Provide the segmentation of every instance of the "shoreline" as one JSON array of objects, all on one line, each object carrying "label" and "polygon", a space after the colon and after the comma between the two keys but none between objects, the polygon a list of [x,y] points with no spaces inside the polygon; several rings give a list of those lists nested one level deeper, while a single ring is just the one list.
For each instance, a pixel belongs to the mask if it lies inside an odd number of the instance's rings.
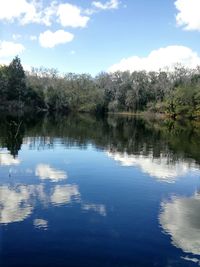
[{"label": "shoreline", "polygon": [[161,113],[157,113],[145,111],[140,111],[142,112],[107,112],[108,115],[112,115],[125,116],[139,117],[147,119],[157,119],[155,120],[161,119],[165,120],[168,119],[176,121],[186,120],[195,121],[200,121],[200,116],[193,117],[181,116],[179,115],[175,116],[171,116],[168,114]]},{"label": "shoreline", "polygon": [[128,116],[150,118],[164,119],[171,118],[171,117],[166,114],[160,113],[156,113],[145,111],[141,111],[143,112],[107,112],[107,114],[124,116]]}]

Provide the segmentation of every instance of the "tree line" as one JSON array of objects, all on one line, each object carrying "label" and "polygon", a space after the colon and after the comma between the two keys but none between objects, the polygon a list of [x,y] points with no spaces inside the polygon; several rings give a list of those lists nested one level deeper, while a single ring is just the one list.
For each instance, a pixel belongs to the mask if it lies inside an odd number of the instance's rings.
[{"label": "tree line", "polygon": [[4,65],[0,66],[0,99],[1,109],[7,108],[11,111],[17,109],[27,109],[46,110],[52,112],[66,112],[70,111],[95,113],[116,112],[131,112],[135,113],[143,111],[147,111],[157,113],[162,113],[175,118],[179,116],[185,116],[191,118],[196,118],[200,116],[200,67],[193,69],[187,69],[180,65],[175,66],[173,71],[167,70],[161,70],[157,72],[135,71],[131,73],[127,71],[123,72],[108,73],[103,72],[94,77],[89,74],[82,74],[68,73],[61,75],[56,69],[36,68],[32,68],[30,72],[25,72],[22,65],[19,57],[15,57],[8,66]]}]

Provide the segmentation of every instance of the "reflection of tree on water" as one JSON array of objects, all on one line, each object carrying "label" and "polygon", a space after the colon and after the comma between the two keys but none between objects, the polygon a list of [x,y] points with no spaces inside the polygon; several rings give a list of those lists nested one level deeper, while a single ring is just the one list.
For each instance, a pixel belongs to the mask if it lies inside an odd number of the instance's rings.
[{"label": "reflection of tree on water", "polygon": [[113,152],[127,153],[127,155],[141,155],[146,156],[150,155],[154,158],[166,157],[169,161],[174,162],[180,159],[191,158],[200,163],[200,128],[197,124],[187,123],[182,123],[171,121],[146,121],[140,118],[130,117],[111,116],[103,118],[84,114],[71,114],[64,116],[55,115],[54,117],[40,114],[36,116],[28,114],[22,117],[7,116],[1,117],[0,124],[0,137],[1,147],[5,147],[10,151],[12,155],[16,156],[21,146],[22,142],[29,145],[29,149],[52,149],[59,141],[64,146],[68,147],[73,145],[78,146],[84,149],[88,144],[92,144],[98,148]]},{"label": "reflection of tree on water", "polygon": [[9,116],[1,116],[0,127],[0,139],[1,147],[6,148],[10,151],[10,154],[14,157],[16,157],[18,155],[18,151],[20,150],[23,140],[24,133],[25,131],[24,127],[23,118],[19,116],[20,117],[13,116],[7,115]]},{"label": "reflection of tree on water", "polygon": [[23,140],[26,130],[33,124],[33,126],[35,122],[30,115],[29,113],[28,116],[17,115],[17,116],[8,114],[10,115],[5,114],[1,116],[0,123],[0,144],[2,148],[7,148],[12,156],[15,157],[17,156],[23,142]]},{"label": "reflection of tree on water", "polygon": [[19,129],[23,127],[23,122],[21,121],[17,122],[13,121],[10,121],[8,127],[8,135],[6,140],[5,138],[5,140],[8,150],[10,150],[11,155],[15,156],[13,157],[17,156],[19,150],[20,150],[23,138],[23,129]]},{"label": "reflection of tree on water", "polygon": [[24,132],[23,129],[21,129],[23,126],[23,122],[21,121],[14,121],[12,120],[7,122],[8,126],[7,125],[8,134],[6,140],[5,138],[5,143],[7,148],[14,157],[17,156],[19,150],[20,150],[22,142],[23,142],[23,136]]},{"label": "reflection of tree on water", "polygon": [[155,129],[161,133],[162,138],[166,140],[168,143],[169,148],[179,157],[181,156],[186,157],[190,157],[194,159],[199,163],[200,161],[200,126],[199,122],[195,121],[191,122],[186,120],[187,121],[181,121],[165,120],[160,122],[156,121],[153,123],[154,129]]}]

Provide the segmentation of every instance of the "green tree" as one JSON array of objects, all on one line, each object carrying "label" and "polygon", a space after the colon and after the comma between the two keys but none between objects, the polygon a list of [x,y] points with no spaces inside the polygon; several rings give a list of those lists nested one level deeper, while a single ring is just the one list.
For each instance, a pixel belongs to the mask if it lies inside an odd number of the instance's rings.
[{"label": "green tree", "polygon": [[24,98],[26,91],[25,93],[26,88],[25,77],[25,73],[19,57],[17,56],[16,56],[9,65],[8,68],[8,100],[14,100],[18,101],[19,104],[21,104],[21,102],[25,100]]},{"label": "green tree", "polygon": [[6,101],[7,97],[8,81],[8,70],[7,66],[0,66],[0,102],[2,103]]}]

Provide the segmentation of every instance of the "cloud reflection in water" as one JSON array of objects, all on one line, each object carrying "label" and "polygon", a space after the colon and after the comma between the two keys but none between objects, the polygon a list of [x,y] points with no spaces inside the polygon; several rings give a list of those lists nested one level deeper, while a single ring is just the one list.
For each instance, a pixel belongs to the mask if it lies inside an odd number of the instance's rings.
[{"label": "cloud reflection in water", "polygon": [[47,221],[43,219],[35,219],[33,222],[33,223],[35,227],[35,228],[45,230],[49,229],[48,228],[48,221]]},{"label": "cloud reflection in water", "polygon": [[191,163],[184,161],[178,160],[174,162],[173,162],[167,157],[161,155],[160,158],[154,158],[153,155],[143,156],[145,155],[130,155],[126,153],[112,152],[107,152],[107,156],[111,158],[120,163],[121,166],[129,167],[134,166],[138,167],[144,172],[160,181],[171,183],[176,181],[177,178],[183,176],[189,172],[194,171],[192,172],[198,171],[200,170],[196,167],[195,163]]},{"label": "cloud reflection in water", "polygon": [[80,195],[79,190],[77,185],[56,185],[54,189],[53,193],[50,198],[52,203],[55,205],[65,204],[70,203],[73,197],[76,197],[78,199]]},{"label": "cloud reflection in water", "polygon": [[103,216],[106,216],[106,210],[105,205],[99,204],[91,204],[87,203],[89,204],[84,204],[82,205],[82,209],[86,211],[93,211],[98,213]]},{"label": "cloud reflection in water", "polygon": [[16,165],[20,164],[20,160],[18,158],[14,158],[10,153],[6,152],[1,152],[0,155],[0,165],[3,166],[7,166]]},{"label": "cloud reflection in water", "polygon": [[[74,184],[55,185],[51,185],[51,190],[47,189],[45,184],[41,184],[37,185],[22,185],[10,186],[6,185],[0,186],[0,224],[7,224],[15,222],[20,222],[24,220],[31,215],[34,211],[36,207],[38,202],[47,209],[50,205],[57,206],[64,205],[72,203],[72,201],[78,203],[81,209],[85,211],[94,211],[98,213],[102,216],[106,216],[106,209],[104,205],[100,204],[89,203],[85,204],[84,200],[81,199],[81,197],[78,186]],[[43,219],[36,219],[32,222],[34,226],[39,229],[48,229],[48,223]]]},{"label": "cloud reflection in water", "polygon": [[[186,253],[190,253],[196,256],[200,256],[200,194],[196,193],[191,197],[175,197],[170,201],[166,202],[162,202],[162,210],[159,217],[160,224],[164,231],[171,236],[172,244],[178,248],[182,249],[182,251]],[[200,259],[192,257],[187,256],[182,258],[186,260],[200,263]]]},{"label": "cloud reflection in water", "polygon": [[0,189],[0,223],[5,224],[12,222],[18,222],[22,221],[31,214],[33,208],[30,203],[31,187],[22,185],[21,185],[13,188],[12,188],[8,186],[1,186]]},{"label": "cloud reflection in water", "polygon": [[66,172],[54,169],[50,165],[46,164],[38,164],[36,168],[35,175],[38,176],[39,176],[39,178],[43,180],[48,179],[54,182],[58,182],[58,181],[67,179],[67,175]]}]

